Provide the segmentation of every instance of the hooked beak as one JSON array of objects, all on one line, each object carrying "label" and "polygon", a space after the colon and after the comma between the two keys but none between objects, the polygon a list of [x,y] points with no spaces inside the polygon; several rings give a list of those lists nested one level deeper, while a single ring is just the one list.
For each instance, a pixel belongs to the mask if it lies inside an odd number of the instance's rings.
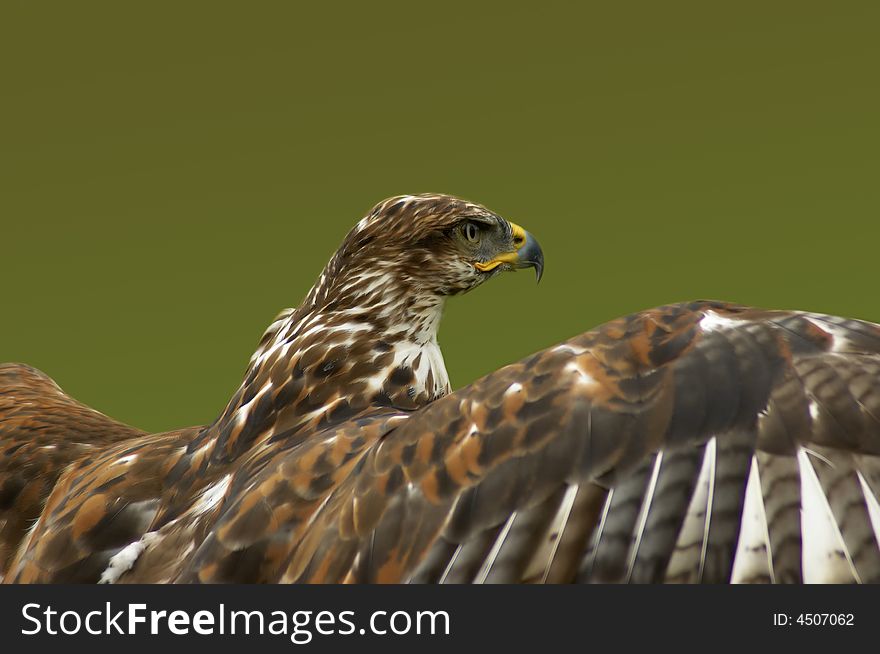
[{"label": "hooked beak", "polygon": [[514,269],[519,269],[531,267],[535,269],[536,278],[539,283],[543,273],[544,261],[542,249],[535,238],[528,232],[518,225],[510,222],[513,234],[514,250],[499,255],[487,262],[478,262],[474,264],[477,269],[485,272],[490,271],[503,264],[507,264]]}]

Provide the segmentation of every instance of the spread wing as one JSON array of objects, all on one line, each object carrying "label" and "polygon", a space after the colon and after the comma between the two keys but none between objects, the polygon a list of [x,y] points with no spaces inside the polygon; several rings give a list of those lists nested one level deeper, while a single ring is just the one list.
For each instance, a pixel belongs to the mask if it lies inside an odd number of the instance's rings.
[{"label": "spread wing", "polygon": [[39,516],[44,503],[59,476],[66,466],[114,442],[142,435],[141,431],[118,422],[70,398],[49,378],[40,371],[22,364],[0,364],[0,579],[2,579],[16,549],[28,530]]},{"label": "spread wing", "polygon": [[[296,449],[279,457],[229,502],[182,579],[228,580],[229,561],[273,550],[267,581],[328,582],[572,582],[880,581],[880,327],[869,323],[801,312],[759,311],[710,301],[657,308],[617,320],[500,370],[416,412],[361,452],[345,477],[332,479],[311,464],[341,445],[332,437],[305,458]],[[230,534],[243,533],[254,505],[264,518],[252,538],[236,541]],[[307,519],[289,507],[308,497]]]}]

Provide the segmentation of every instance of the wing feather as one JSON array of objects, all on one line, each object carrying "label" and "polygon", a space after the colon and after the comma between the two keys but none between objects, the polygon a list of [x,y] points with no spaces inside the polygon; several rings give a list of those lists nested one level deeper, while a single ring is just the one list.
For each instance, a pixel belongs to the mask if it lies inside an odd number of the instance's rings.
[{"label": "wing feather", "polygon": [[0,580],[4,575],[15,552],[39,516],[44,504],[64,469],[75,461],[89,456],[114,443],[141,436],[143,432],[114,420],[75,400],[66,394],[45,374],[25,364],[0,364]]},{"label": "wing feather", "polygon": [[[448,573],[467,570],[460,579],[496,581],[519,579],[570,581],[576,576],[555,563],[561,552],[580,551],[580,581],[803,581],[808,524],[802,520],[805,469],[798,453],[803,447],[828,453],[827,460],[851,463],[826,470],[809,465],[859,581],[875,580],[878,550],[869,491],[875,499],[876,471],[870,467],[880,447],[880,329],[868,323],[835,320],[794,312],[766,312],[712,302],[667,307],[626,317],[501,370],[417,412],[389,434],[381,451],[368,452],[356,477],[339,486],[319,517],[324,540],[392,535],[394,518],[389,508],[358,520],[354,532],[334,527],[341,516],[359,512],[360,498],[376,492],[369,470],[397,468],[410,485],[406,496],[396,496],[411,512],[428,509],[436,523],[421,552],[410,545],[396,560],[405,577],[417,580],[436,579],[440,566]],[[525,515],[541,534],[547,525],[556,544],[538,537],[530,562],[501,572],[505,555],[524,541],[516,526]],[[587,503],[574,488],[607,488]],[[407,460],[392,455],[417,446],[418,455]]]}]

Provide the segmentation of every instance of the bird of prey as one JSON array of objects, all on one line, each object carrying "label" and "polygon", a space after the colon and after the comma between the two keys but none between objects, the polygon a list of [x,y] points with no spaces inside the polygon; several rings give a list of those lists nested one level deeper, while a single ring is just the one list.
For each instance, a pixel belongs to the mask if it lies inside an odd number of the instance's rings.
[{"label": "bird of prey", "polygon": [[632,314],[581,334],[452,392],[436,337],[445,299],[470,290],[506,270],[532,267],[540,279],[544,257],[533,235],[482,206],[444,195],[397,196],[380,203],[351,230],[299,307],[282,312],[263,335],[240,386],[212,424],[161,434],[144,434],[76,403],[41,373],[20,365],[0,367],[0,563],[6,582],[445,582],[878,582],[880,574],[880,327],[871,323],[806,312],[761,310],[709,300],[675,304]]}]

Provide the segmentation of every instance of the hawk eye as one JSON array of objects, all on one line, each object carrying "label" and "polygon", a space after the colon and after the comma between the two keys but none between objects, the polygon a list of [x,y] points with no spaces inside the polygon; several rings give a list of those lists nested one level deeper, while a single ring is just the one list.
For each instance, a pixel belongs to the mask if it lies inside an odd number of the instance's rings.
[{"label": "hawk eye", "polygon": [[464,235],[468,241],[474,243],[478,241],[480,236],[480,231],[479,227],[475,224],[471,222],[467,222],[464,228]]}]

